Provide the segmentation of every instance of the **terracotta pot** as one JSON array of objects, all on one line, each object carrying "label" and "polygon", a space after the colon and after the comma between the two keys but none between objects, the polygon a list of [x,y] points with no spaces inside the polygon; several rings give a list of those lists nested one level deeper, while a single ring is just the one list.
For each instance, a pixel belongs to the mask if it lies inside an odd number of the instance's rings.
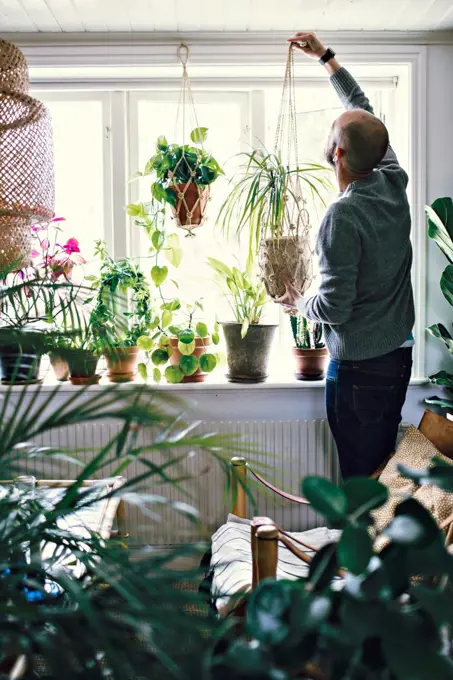
[{"label": "terracotta pot", "polygon": [[[211,188],[207,186],[199,191],[199,187],[194,183],[187,184],[180,184],[168,187],[176,194],[177,202],[173,210],[174,215],[180,227],[193,227],[200,226],[203,221],[207,203]],[[184,198],[180,198],[180,194],[184,194]]]},{"label": "terracotta pot", "polygon": [[[192,355],[199,359],[204,354],[208,352],[211,341],[210,337],[204,338],[195,338],[196,347]],[[178,349],[178,338],[170,338],[172,350],[170,358],[170,363],[173,365],[178,365],[182,355]],[[193,383],[204,382],[209,374],[201,371],[199,367],[193,375],[184,377],[182,383]]]},{"label": "terracotta pot", "polygon": [[102,375],[97,374],[87,377],[79,377],[71,376],[70,379],[71,384],[78,386],[81,386],[93,384],[98,384]]},{"label": "terracotta pot", "polygon": [[69,378],[70,372],[68,363],[66,359],[55,353],[51,353],[49,356],[50,362],[54,372],[56,380],[62,382],[67,381]]},{"label": "terracotta pot", "polygon": [[305,349],[293,348],[292,351],[295,359],[296,369],[295,375],[298,380],[320,380],[324,378],[328,356],[328,352],[326,348],[316,349]]},{"label": "terracotta pot", "polygon": [[136,347],[124,347],[113,349],[105,353],[105,356],[107,364],[107,376],[112,383],[113,383],[134,381],[136,374],[136,368],[138,360],[139,348],[135,346]]},{"label": "terracotta pot", "polygon": [[242,324],[236,323],[221,323],[226,343],[228,371],[226,378],[231,382],[238,383],[262,383],[268,378],[268,365],[271,348],[277,325],[262,324],[250,325],[245,338],[241,337]]}]

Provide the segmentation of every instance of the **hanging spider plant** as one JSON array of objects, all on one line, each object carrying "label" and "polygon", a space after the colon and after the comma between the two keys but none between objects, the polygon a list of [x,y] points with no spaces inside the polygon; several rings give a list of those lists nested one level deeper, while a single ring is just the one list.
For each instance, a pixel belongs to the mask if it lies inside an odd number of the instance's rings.
[{"label": "hanging spider plant", "polygon": [[273,153],[256,149],[251,152],[245,152],[238,155],[245,159],[240,169],[240,178],[235,182],[231,191],[221,207],[217,221],[228,237],[233,232],[240,236],[245,229],[249,229],[249,239],[248,258],[253,259],[258,252],[261,241],[270,238],[275,241],[289,233],[294,222],[294,210],[307,211],[305,198],[301,194],[299,189],[301,185],[307,189],[307,195],[324,203],[324,193],[331,189],[332,185],[326,173],[330,170],[321,164],[307,163],[294,168],[286,166],[279,151]]}]

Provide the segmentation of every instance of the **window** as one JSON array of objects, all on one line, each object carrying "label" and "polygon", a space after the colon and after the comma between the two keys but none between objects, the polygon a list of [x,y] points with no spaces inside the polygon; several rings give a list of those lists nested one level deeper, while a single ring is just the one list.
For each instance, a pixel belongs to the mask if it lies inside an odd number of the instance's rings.
[{"label": "window", "polygon": [[[153,153],[157,137],[163,133],[169,140],[179,141],[181,126],[175,125],[179,96],[177,79],[162,67],[147,71],[146,78],[133,68],[121,69],[86,69],[80,67],[71,76],[69,71],[41,73],[45,82],[34,94],[48,105],[53,116],[56,176],[56,212],[66,218],[65,236],[76,236],[86,257],[90,260],[95,238],[105,238],[111,253],[116,257],[127,255],[140,260],[144,270],[149,271],[153,263],[147,261],[148,239],[127,218],[124,208],[126,203],[149,199],[149,180],[129,181],[138,170],[142,170]],[[234,68],[205,67],[204,85],[192,82],[199,125],[209,128],[206,146],[225,169],[228,177],[232,176],[238,160],[235,154],[263,143],[269,151],[273,148],[276,122],[281,98],[280,69],[275,69],[264,78],[262,71],[235,80]],[[186,302],[203,297],[207,317],[232,318],[228,306],[213,284],[206,258],[212,255],[232,265],[236,257],[244,266],[247,252],[246,239],[227,241],[215,224],[218,211],[229,190],[227,179],[220,178],[212,187],[207,219],[194,238],[185,238],[184,230],[178,230],[184,254],[177,278],[181,284],[179,295]],[[392,142],[402,164],[410,170],[409,138],[412,120],[410,106],[409,68],[407,64],[387,64],[359,65],[353,69],[376,111],[386,122]],[[296,95],[300,162],[324,163],[324,146],[332,121],[343,111],[339,99],[325,77],[314,76],[308,70],[309,77],[300,77],[297,82]],[[279,340],[274,347],[274,375],[291,374],[290,329],[287,317],[272,303],[266,312],[266,321],[279,323]],[[314,243],[324,207],[313,204],[310,211]],[[64,79],[64,88],[52,89],[52,78]],[[413,204],[415,194],[411,187],[410,195]]]},{"label": "window", "polygon": [[107,216],[105,206],[107,196],[105,183],[108,172],[105,168],[105,118],[108,113],[108,98],[98,93],[66,93],[42,92],[37,95],[48,107],[52,117],[54,141],[55,183],[55,212],[58,217],[64,217],[65,221],[58,223],[61,233],[61,239],[77,238],[83,255],[88,262],[87,269],[96,266],[92,263],[94,240],[105,237]]}]

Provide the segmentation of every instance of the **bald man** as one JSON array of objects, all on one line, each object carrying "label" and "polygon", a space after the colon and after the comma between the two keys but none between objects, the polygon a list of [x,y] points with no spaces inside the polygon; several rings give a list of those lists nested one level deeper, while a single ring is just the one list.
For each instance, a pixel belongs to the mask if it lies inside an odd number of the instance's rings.
[{"label": "bald man", "polygon": [[291,311],[296,308],[309,319],[323,324],[325,338],[331,359],[326,380],[326,405],[329,424],[336,443],[343,478],[371,474],[390,456],[394,449],[412,366],[414,307],[411,279],[412,252],[410,239],[411,219],[406,191],[408,178],[391,147],[385,125],[375,116],[368,100],[352,76],[338,63],[332,50],[327,49],[313,33],[298,33],[290,41],[305,54],[319,60],[326,68],[333,86],[347,110],[333,123],[326,148],[326,159],[334,169],[340,192],[339,196],[328,209],[319,230],[317,249],[320,265],[320,286],[316,295],[302,298],[289,282],[284,296],[277,301]]}]

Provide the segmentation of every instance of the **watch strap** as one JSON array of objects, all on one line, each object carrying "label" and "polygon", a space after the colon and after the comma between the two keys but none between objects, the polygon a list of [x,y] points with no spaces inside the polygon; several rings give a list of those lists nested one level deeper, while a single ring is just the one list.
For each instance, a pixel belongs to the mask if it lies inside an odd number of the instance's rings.
[{"label": "watch strap", "polygon": [[319,64],[324,65],[333,58],[335,57],[335,53],[329,46],[326,51],[324,55],[319,59]]}]

